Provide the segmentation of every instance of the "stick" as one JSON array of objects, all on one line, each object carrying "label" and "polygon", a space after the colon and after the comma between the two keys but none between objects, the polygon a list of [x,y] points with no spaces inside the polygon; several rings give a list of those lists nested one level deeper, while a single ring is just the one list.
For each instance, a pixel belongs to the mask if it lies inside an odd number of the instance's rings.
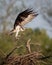
[{"label": "stick", "polygon": [[31,39],[28,39],[26,47],[28,51],[28,53],[31,53],[30,44]]}]

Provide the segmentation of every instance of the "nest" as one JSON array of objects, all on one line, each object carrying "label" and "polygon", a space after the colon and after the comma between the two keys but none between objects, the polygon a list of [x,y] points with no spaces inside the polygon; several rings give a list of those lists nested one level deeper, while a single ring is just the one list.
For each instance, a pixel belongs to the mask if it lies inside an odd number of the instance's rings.
[{"label": "nest", "polygon": [[38,52],[33,51],[35,52],[31,52],[30,43],[30,38],[27,42],[26,49],[27,47],[28,54],[21,56],[17,56],[19,55],[12,56],[12,53],[18,48],[22,46],[17,47],[17,46],[6,56],[1,64],[2,65],[39,65],[39,63],[42,63],[40,62],[45,63],[47,62],[44,62],[44,59],[50,58],[52,56],[44,56],[42,53]]}]

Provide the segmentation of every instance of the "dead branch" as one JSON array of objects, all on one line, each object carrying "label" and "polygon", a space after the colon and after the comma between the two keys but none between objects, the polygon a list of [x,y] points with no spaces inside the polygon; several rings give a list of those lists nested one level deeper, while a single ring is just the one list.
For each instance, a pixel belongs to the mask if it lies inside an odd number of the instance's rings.
[{"label": "dead branch", "polygon": [[12,50],[8,55],[7,53],[6,59],[17,49],[23,46],[22,44],[21,46],[18,46],[17,48],[17,46],[13,49]]},{"label": "dead branch", "polygon": [[30,43],[31,39],[28,39],[26,47],[29,54],[30,52],[31,54]]}]

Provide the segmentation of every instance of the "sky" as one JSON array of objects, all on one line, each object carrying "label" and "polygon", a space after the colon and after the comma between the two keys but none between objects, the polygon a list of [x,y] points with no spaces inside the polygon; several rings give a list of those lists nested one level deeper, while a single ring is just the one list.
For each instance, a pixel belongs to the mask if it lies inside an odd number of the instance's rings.
[{"label": "sky", "polygon": [[47,34],[51,39],[52,37],[52,28],[48,22],[41,16],[43,15],[38,15],[37,17],[32,20],[32,21],[25,25],[26,28],[30,28],[35,29],[36,28],[45,29]]},{"label": "sky", "polygon": [[[49,26],[51,25],[47,22],[46,18],[45,20],[41,14],[40,14],[29,23],[25,25],[25,27],[34,29],[35,28],[45,29],[47,33],[50,37],[51,39],[52,37],[52,26]],[[25,5],[26,5],[26,8],[31,7],[29,8],[33,8],[33,9],[38,11],[39,14],[41,12],[37,9],[40,9],[42,7],[40,6],[45,7],[49,9],[49,4],[51,8],[52,6],[52,0],[48,1],[50,0],[23,0]],[[20,8],[19,6],[23,5],[22,4],[20,0],[17,0],[18,2],[14,4],[16,5]],[[6,13],[7,12],[3,12],[5,11],[0,9],[0,16],[2,12],[3,14],[1,15],[5,15]],[[9,3],[10,0],[6,0],[9,5],[10,1]],[[3,9],[5,9],[5,6],[4,7],[3,5]],[[0,0],[3,1],[5,0]],[[0,4],[1,5],[1,2]],[[51,21],[52,21],[52,20],[51,19]],[[2,7],[1,7],[1,8],[2,8]]]},{"label": "sky", "polygon": [[[52,37],[52,26],[50,26],[50,25],[46,19],[45,20],[41,14],[40,14],[29,23],[24,27],[28,27],[33,29],[36,28],[45,29],[46,31],[46,32],[51,39]],[[27,4],[26,4],[27,6],[28,8],[28,6],[33,7],[35,8],[35,6],[37,10],[42,7],[40,6],[43,5],[41,6],[49,9],[49,5],[51,8],[52,4],[52,0],[48,1],[50,0],[45,0],[47,1],[43,0],[24,0],[26,1],[25,4],[26,2]],[[36,6],[33,5],[34,3],[35,5]],[[27,2],[27,1],[28,1],[29,2],[27,3]],[[42,1],[42,2],[41,3],[41,1]],[[38,2],[39,2],[39,3],[38,4]],[[46,4],[46,2],[47,2],[47,3]],[[52,19],[51,20],[52,22]]]}]

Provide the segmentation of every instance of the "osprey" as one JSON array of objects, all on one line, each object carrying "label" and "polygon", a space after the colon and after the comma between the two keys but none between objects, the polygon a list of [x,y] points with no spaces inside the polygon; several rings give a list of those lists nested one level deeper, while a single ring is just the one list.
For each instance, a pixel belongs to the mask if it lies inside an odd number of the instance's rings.
[{"label": "osprey", "polygon": [[14,23],[14,27],[13,28],[10,32],[10,34],[16,33],[15,36],[17,38],[20,31],[24,31],[25,29],[22,27],[29,22],[35,17],[38,15],[35,11],[34,13],[33,10],[28,8],[29,9],[27,9],[24,11],[20,13],[19,14],[16,19]]}]

